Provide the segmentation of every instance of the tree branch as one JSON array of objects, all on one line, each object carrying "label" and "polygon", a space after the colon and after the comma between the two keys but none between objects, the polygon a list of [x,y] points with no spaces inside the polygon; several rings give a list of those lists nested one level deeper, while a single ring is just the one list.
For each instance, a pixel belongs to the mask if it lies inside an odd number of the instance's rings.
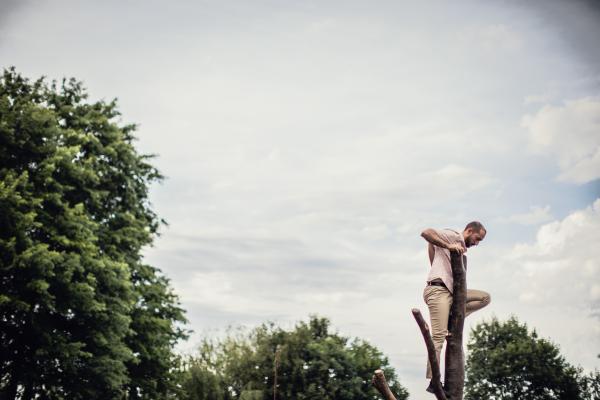
[{"label": "tree branch", "polygon": [[385,400],[397,400],[391,391],[385,377],[384,373],[381,369],[377,369],[374,373],[372,380],[372,385],[378,390]]},{"label": "tree branch", "polygon": [[434,390],[434,394],[438,400],[448,400],[445,394],[440,380],[441,376],[438,359],[437,358],[434,344],[431,336],[429,327],[422,316],[420,310],[413,307],[412,312],[414,317],[421,331],[427,350],[432,373],[432,377],[431,384]]}]

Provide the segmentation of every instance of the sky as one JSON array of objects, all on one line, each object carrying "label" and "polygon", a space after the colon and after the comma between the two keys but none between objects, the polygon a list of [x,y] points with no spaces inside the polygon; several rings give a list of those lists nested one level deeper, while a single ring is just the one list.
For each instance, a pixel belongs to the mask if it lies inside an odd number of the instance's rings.
[{"label": "sky", "polygon": [[466,333],[479,321],[514,316],[557,344],[568,361],[589,370],[600,367],[600,171],[600,6],[586,1],[445,1],[175,1],[0,1],[0,68],[12,66],[31,79],[74,77],[84,82],[92,100],[118,98],[123,123],[139,123],[137,147],[142,153],[158,155],[153,161],[167,179],[152,188],[151,198],[155,211],[168,222],[154,246],[145,250],[146,261],[162,269],[178,293],[194,333],[179,351],[191,353],[202,336],[219,336],[228,325],[252,327],[269,320],[287,328],[313,314],[328,317],[339,334],[366,339],[386,353],[414,400],[424,399],[426,350],[410,311],[415,306],[427,314],[422,294],[429,266],[421,232],[428,227],[461,229],[471,220],[480,220],[489,232],[479,247],[469,249],[468,287],[489,291],[492,303],[466,320]]}]

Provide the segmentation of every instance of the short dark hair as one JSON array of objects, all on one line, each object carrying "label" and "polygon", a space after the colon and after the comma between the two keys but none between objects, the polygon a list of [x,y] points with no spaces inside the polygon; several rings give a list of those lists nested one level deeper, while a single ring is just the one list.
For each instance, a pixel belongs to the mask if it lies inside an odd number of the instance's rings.
[{"label": "short dark hair", "polygon": [[469,229],[469,228],[477,232],[481,232],[482,230],[487,233],[487,231],[486,229],[481,222],[477,221],[474,221],[470,222],[466,225],[465,230]]}]

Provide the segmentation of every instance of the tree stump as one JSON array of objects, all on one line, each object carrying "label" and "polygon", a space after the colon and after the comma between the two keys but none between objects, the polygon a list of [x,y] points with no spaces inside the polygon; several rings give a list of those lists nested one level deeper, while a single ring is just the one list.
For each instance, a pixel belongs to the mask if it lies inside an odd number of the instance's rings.
[{"label": "tree stump", "polygon": [[385,400],[397,400],[391,391],[387,382],[385,378],[384,372],[378,368],[374,373],[372,380],[372,384],[381,394]]}]

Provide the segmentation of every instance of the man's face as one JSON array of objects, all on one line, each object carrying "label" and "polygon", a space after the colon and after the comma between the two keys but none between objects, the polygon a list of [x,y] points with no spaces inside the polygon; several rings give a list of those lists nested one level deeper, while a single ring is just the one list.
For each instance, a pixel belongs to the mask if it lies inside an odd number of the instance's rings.
[{"label": "man's face", "polygon": [[476,231],[471,228],[470,228],[466,230],[465,241],[465,243],[467,247],[476,246],[485,238],[486,232],[485,230]]}]

